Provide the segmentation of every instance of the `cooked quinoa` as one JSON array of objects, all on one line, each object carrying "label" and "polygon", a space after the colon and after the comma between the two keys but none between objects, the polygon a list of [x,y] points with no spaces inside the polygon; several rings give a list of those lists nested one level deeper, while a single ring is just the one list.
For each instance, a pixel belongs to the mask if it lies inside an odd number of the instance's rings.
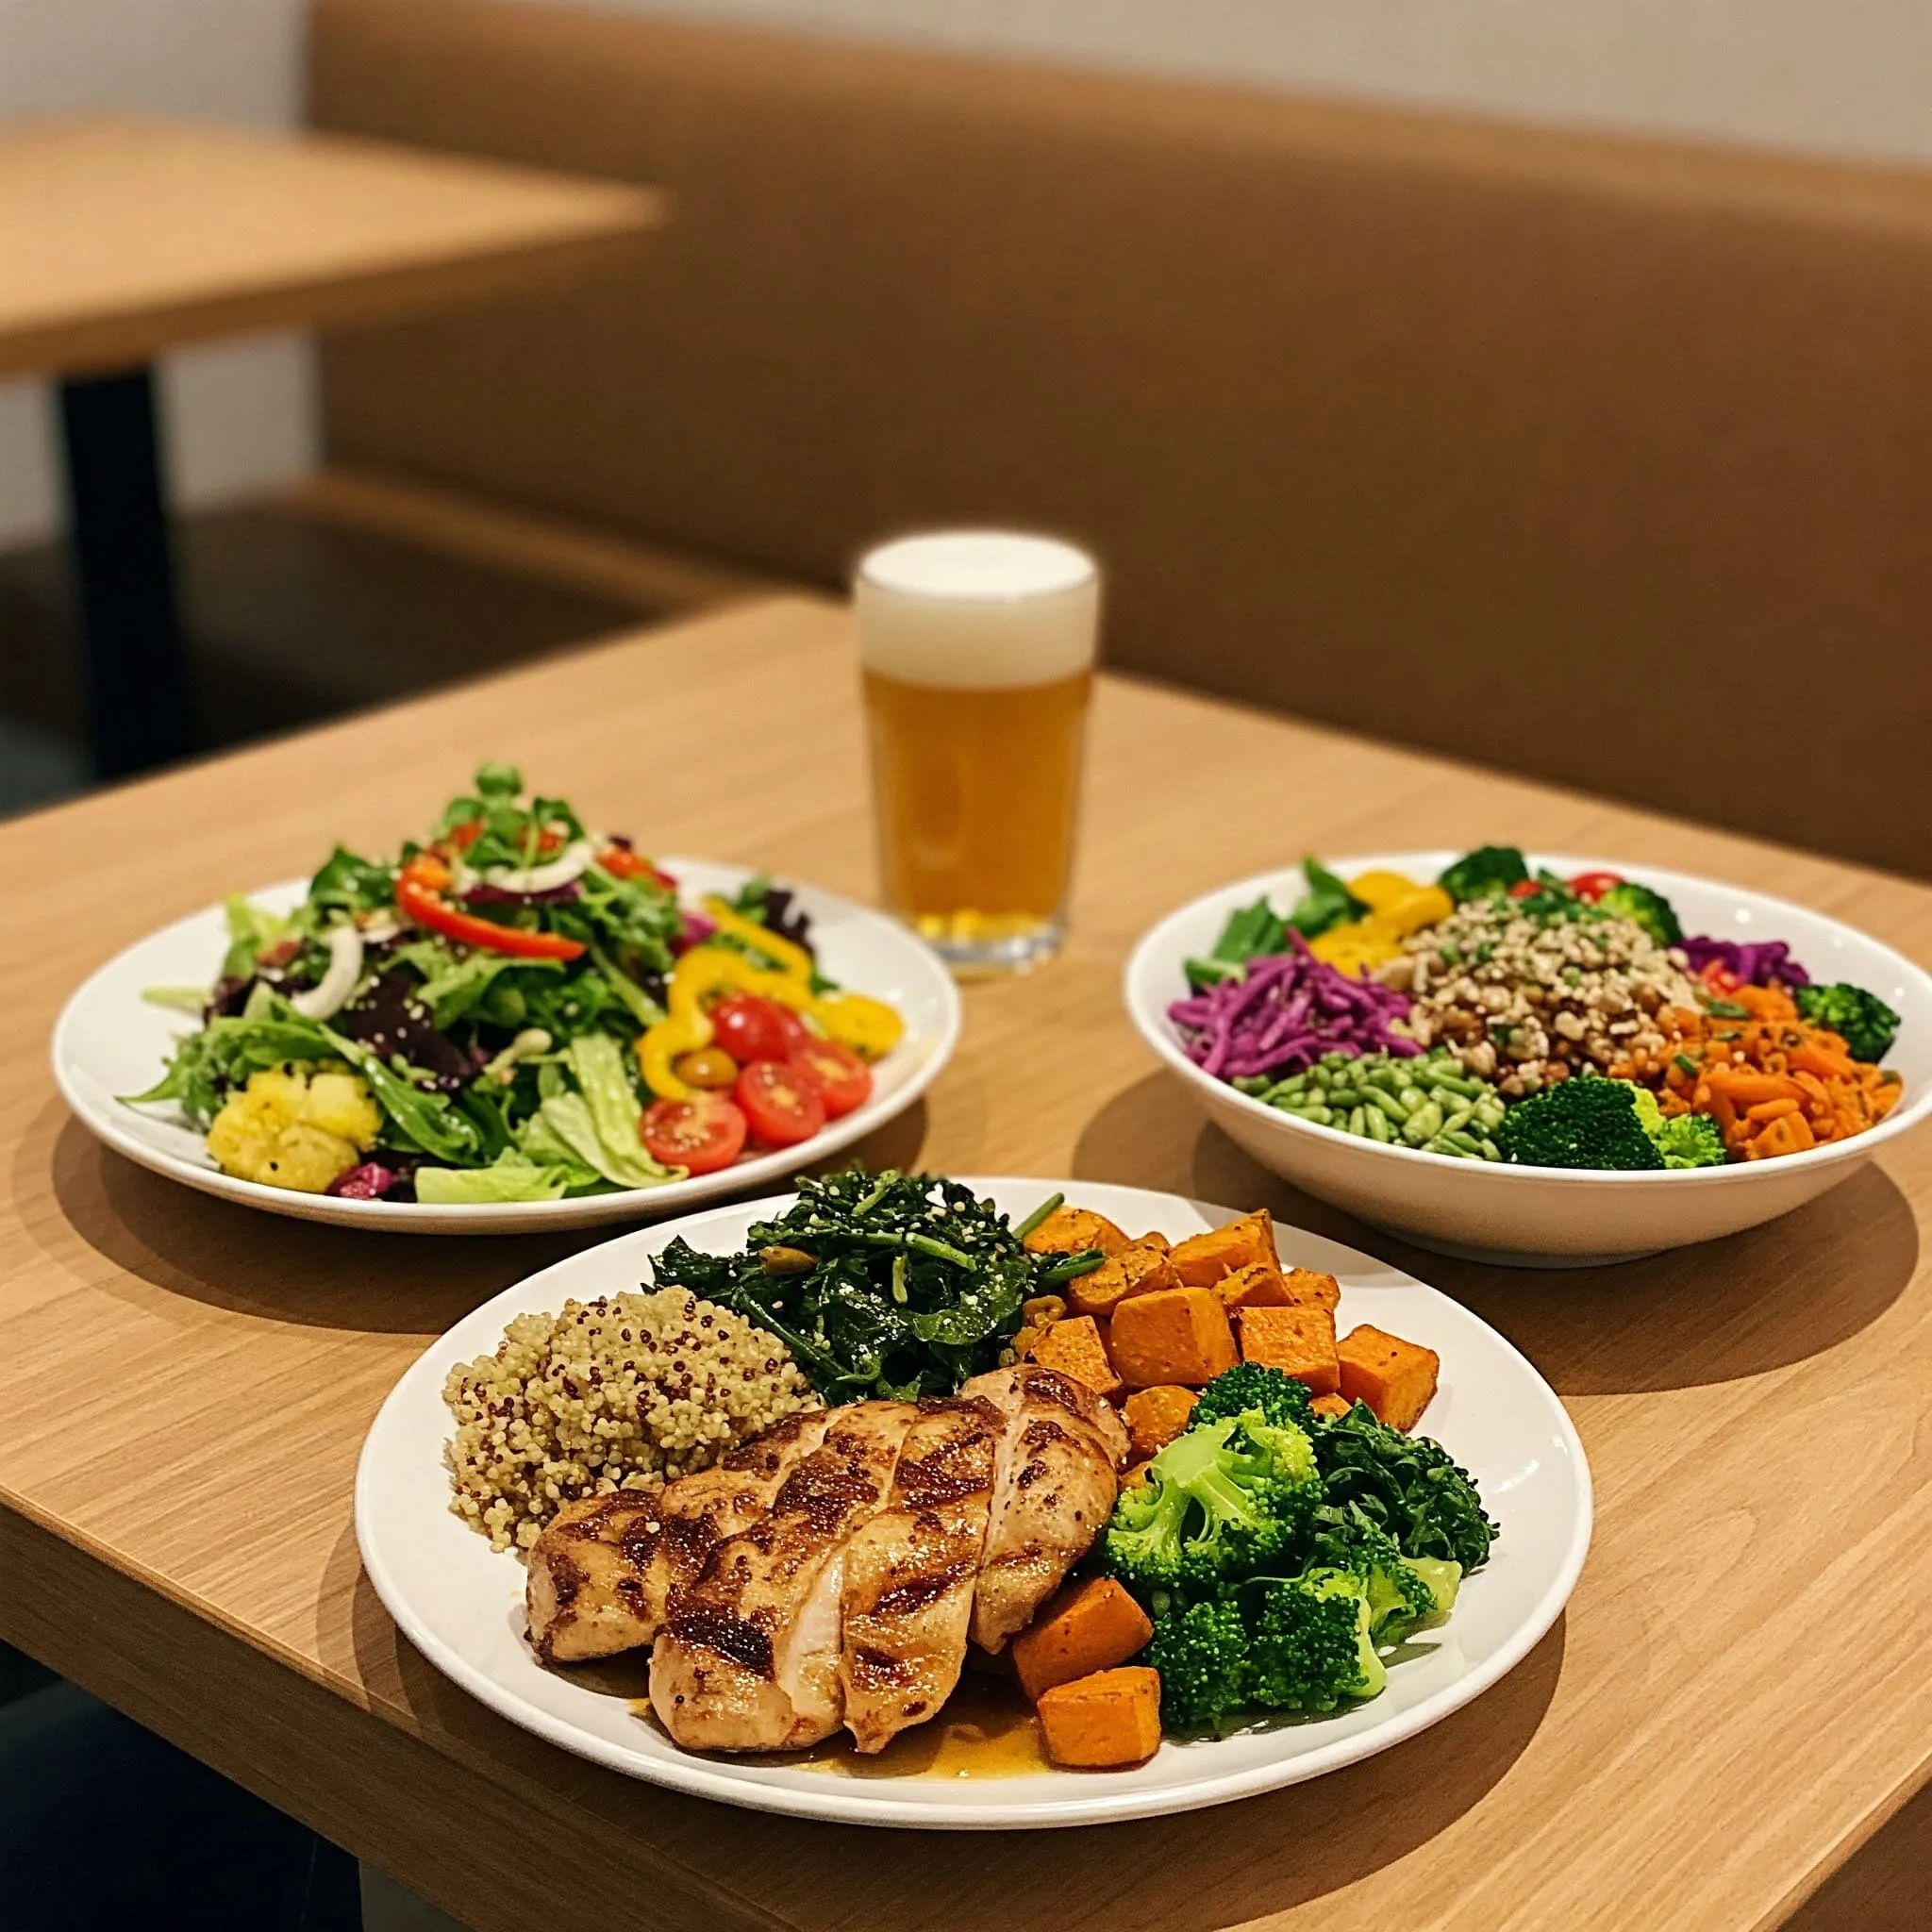
[{"label": "cooked quinoa", "polygon": [[1665,1043],[1656,1017],[1665,1006],[1697,1007],[1698,1001],[1682,952],[1664,949],[1633,922],[1612,917],[1543,923],[1512,910],[1506,901],[1483,898],[1406,940],[1402,957],[1378,969],[1378,979],[1411,995],[1411,1010],[1396,1026],[1425,1048],[1440,1043],[1453,1050],[1465,1072],[1494,1081],[1505,1095],[1519,1098],[1557,1083],[1587,1064],[1602,1071],[1640,1051],[1655,1055]]},{"label": "cooked quinoa", "polygon": [[587,1494],[651,1488],[710,1464],[727,1450],[817,1399],[784,1346],[741,1318],[678,1287],[566,1303],[559,1314],[526,1314],[512,1320],[496,1353],[452,1368],[442,1391],[458,1424],[444,1453],[454,1490],[451,1508],[502,1548],[528,1548],[559,1505]]}]

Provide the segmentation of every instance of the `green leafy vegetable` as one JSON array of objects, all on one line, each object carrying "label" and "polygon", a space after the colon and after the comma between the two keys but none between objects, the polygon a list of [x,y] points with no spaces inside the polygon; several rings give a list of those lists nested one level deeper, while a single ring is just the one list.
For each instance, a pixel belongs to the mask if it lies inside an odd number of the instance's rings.
[{"label": "green leafy vegetable", "polygon": [[998,1366],[1020,1324],[1022,1302],[1040,1292],[1058,1257],[1030,1255],[1002,1213],[955,1182],[889,1171],[874,1176],[859,1172],[798,1181],[799,1198],[783,1215],[751,1228],[742,1253],[708,1256],[675,1240],[654,1264],[658,1283],[685,1287],[739,1313],[784,1341],[820,1394],[834,1404],[873,1396],[904,1399],[954,1393],[968,1377]]},{"label": "green leafy vegetable", "polygon": [[1840,1035],[1855,1059],[1871,1063],[1881,1062],[1894,1043],[1902,1017],[1875,994],[1850,983],[1810,985],[1797,989],[1793,996],[1800,1013],[1807,1022]]}]

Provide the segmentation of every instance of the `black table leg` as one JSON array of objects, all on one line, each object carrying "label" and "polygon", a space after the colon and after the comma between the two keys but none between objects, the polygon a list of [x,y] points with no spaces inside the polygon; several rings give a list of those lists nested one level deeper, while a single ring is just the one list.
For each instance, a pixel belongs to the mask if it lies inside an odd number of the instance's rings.
[{"label": "black table leg", "polygon": [[85,651],[90,735],[97,772],[106,778],[128,774],[182,756],[192,748],[192,717],[187,665],[177,621],[151,369],[64,381],[60,391],[70,520]]}]

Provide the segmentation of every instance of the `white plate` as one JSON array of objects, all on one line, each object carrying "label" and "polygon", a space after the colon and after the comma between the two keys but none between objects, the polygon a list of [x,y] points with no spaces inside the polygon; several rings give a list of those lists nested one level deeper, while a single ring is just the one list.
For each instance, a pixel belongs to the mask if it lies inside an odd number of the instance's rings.
[{"label": "white plate", "polygon": [[[1697,1170],[1656,1172],[1560,1171],[1460,1159],[1353,1137],[1283,1113],[1203,1073],[1187,1056],[1166,1009],[1187,991],[1182,961],[1211,950],[1230,912],[1264,894],[1284,911],[1306,889],[1299,865],[1217,889],[1169,915],[1141,939],[1124,973],[1124,1000],[1136,1028],[1226,1132],[1264,1165],[1319,1197],[1419,1244],[1469,1258],[1517,1265],[1577,1266],[1621,1260],[1735,1233],[1787,1213],[1850,1177],[1885,1145],[1932,1113],[1932,977],[1893,949],[1837,920],[1779,898],[1653,866],[1596,858],[1537,854],[1529,861],[1565,875],[1607,869],[1652,886],[1672,901],[1687,935],[1790,941],[1792,956],[1821,981],[1849,981],[1874,991],[1903,1016],[1898,1043],[1886,1062],[1905,1078],[1906,1096],[1883,1123],[1860,1136],[1774,1159]],[[1386,868],[1418,879],[1434,879],[1457,854],[1409,852],[1334,860],[1331,868],[1343,877]]]},{"label": "white plate", "polygon": [[[1392,1668],[1384,1695],[1346,1712],[1201,1742],[1166,1741],[1148,1764],[1121,1772],[1059,1771],[999,1779],[851,1779],[808,1767],[688,1755],[631,1710],[626,1701],[538,1666],[525,1637],[523,1565],[452,1515],[442,1451],[453,1424],[440,1393],[450,1366],[493,1351],[512,1316],[637,1287],[646,1259],[679,1234],[703,1250],[737,1249],[751,1224],[781,1210],[791,1196],[712,1210],[617,1239],[540,1272],[478,1308],[428,1349],[392,1391],[365,1439],[356,1484],[356,1527],[365,1571],[406,1636],[437,1668],[497,1712],[562,1748],[649,1782],[749,1807],[826,1820],[927,1828],[1040,1828],[1100,1823],[1204,1807],[1304,1780],[1378,1753],[1433,1724],[1484,1691],[1530,1653],[1562,1609],[1584,1562],[1591,1524],[1591,1482],[1581,1442],[1560,1402],[1526,1359],[1494,1330],[1449,1298],[1360,1252],[1288,1226],[1276,1228],[1283,1259],[1336,1274],[1342,1285],[1341,1325],[1367,1321],[1434,1348],[1442,1357],[1441,1386],[1423,1423],[1475,1477],[1503,1533],[1488,1564],[1466,1581],[1452,1618],[1414,1641],[1421,1654]],[[1237,1211],[1137,1189],[1071,1182],[966,1178],[964,1183],[1017,1219],[1057,1190],[1138,1234],[1156,1227],[1176,1239],[1224,1223]]]},{"label": "white plate", "polygon": [[[906,1036],[874,1069],[874,1091],[867,1103],[799,1147],[757,1156],[723,1172],[648,1189],[546,1202],[437,1205],[349,1200],[275,1188],[224,1174],[172,1103],[133,1108],[117,1097],[153,1087],[191,1019],[142,998],[148,988],[212,984],[227,942],[222,908],[210,908],[139,941],[96,972],[70,999],[55,1028],[52,1050],[54,1076],[75,1114],[104,1143],[149,1169],[199,1190],[275,1213],[391,1233],[493,1234],[592,1225],[665,1214],[751,1187],[790,1180],[799,1168],[858,1141],[913,1105],[952,1055],[961,1027],[958,992],[939,956],[896,922],[852,900],[785,880],[812,923],[812,941],[826,974],[851,990],[889,1001],[906,1021]],[[754,874],[747,869],[666,856],[660,862],[678,879],[681,899],[734,893]],[[296,879],[248,895],[273,910],[286,911],[302,902],[308,882]]]}]

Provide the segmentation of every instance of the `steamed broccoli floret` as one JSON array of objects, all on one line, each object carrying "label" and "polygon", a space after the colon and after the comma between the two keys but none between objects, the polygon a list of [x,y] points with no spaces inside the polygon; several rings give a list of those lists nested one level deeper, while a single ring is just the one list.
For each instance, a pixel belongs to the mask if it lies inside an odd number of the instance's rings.
[{"label": "steamed broccoli floret", "polygon": [[1253,1624],[1249,1676],[1252,1701],[1267,1708],[1330,1711],[1344,1698],[1372,1698],[1385,1688],[1388,1671],[1375,1651],[1371,1634],[1372,1607],[1363,1578],[1345,1570],[1314,1570],[1295,1580],[1268,1580],[1260,1588]]},{"label": "steamed broccoli floret", "polygon": [[1426,1620],[1449,1613],[1459,1589],[1462,1565],[1451,1558],[1406,1555],[1391,1535],[1357,1504],[1327,1506],[1318,1511],[1312,1541],[1312,1562],[1319,1567],[1349,1572],[1361,1579],[1370,1604],[1372,1635],[1377,1642],[1397,1641]]},{"label": "steamed broccoli floret", "polygon": [[1604,891],[1595,902],[1600,912],[1630,921],[1643,930],[1660,946],[1674,946],[1684,938],[1681,924],[1670,902],[1649,886],[1626,880]]},{"label": "steamed broccoli floret", "polygon": [[1638,1170],[1664,1168],[1665,1159],[1644,1130],[1636,1110],[1632,1085],[1591,1074],[1565,1080],[1512,1106],[1493,1136],[1505,1158],[1520,1164],[1569,1169]]},{"label": "steamed broccoli floret", "polygon": [[1174,1598],[1209,1594],[1217,1585],[1284,1560],[1323,1494],[1314,1452],[1307,1433],[1294,1425],[1274,1425],[1257,1409],[1187,1429],[1152,1459],[1143,1484],[1122,1492],[1105,1541],[1108,1570],[1158,1609]]},{"label": "steamed broccoli floret", "polygon": [[1665,1119],[1653,1091],[1633,1085],[1634,1104],[1639,1123],[1662,1158],[1666,1169],[1685,1169],[1725,1164],[1726,1155],[1720,1128],[1714,1119],[1707,1114],[1690,1113]]},{"label": "steamed broccoli floret", "polygon": [[1849,983],[1798,987],[1793,995],[1801,1016],[1808,1023],[1840,1035],[1855,1059],[1874,1063],[1882,1060],[1895,1041],[1902,1017],[1874,993]]},{"label": "steamed broccoli floret", "polygon": [[1159,1674],[1162,1723],[1169,1727],[1186,1730],[1215,1728],[1229,1716],[1255,1703],[1251,1686],[1249,1632],[1239,1603],[1231,1599],[1198,1602],[1159,1618],[1143,1659]]},{"label": "steamed broccoli floret", "polygon": [[1310,1393],[1305,1384],[1276,1369],[1243,1361],[1208,1382],[1191,1417],[1191,1427],[1257,1410],[1273,1425],[1307,1428],[1314,1418]]},{"label": "steamed broccoli floret", "polygon": [[1368,1529],[1388,1537],[1412,1566],[1423,1557],[1453,1561],[1465,1573],[1482,1565],[1499,1530],[1486,1513],[1474,1481],[1432,1438],[1404,1435],[1378,1421],[1365,1404],[1357,1403],[1348,1413],[1315,1431],[1312,1441],[1328,1498],[1312,1518],[1312,1541],[1317,1560],[1347,1568],[1359,1560]]},{"label": "steamed broccoli floret", "polygon": [[1488,845],[1470,852],[1443,871],[1436,883],[1459,904],[1476,898],[1507,893],[1509,888],[1530,877],[1524,855],[1515,847]]}]

